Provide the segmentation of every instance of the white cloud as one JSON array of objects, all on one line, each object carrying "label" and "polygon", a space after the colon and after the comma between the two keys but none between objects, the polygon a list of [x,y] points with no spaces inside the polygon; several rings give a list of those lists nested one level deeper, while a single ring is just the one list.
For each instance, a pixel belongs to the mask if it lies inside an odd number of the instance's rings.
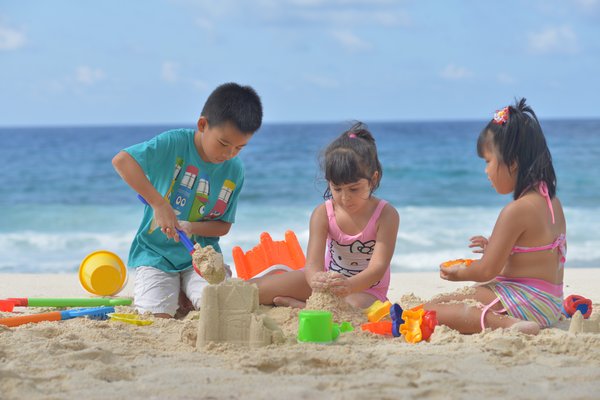
[{"label": "white cloud", "polygon": [[315,86],[326,89],[330,89],[339,87],[340,83],[336,80],[332,78],[327,77],[320,75],[305,75],[304,77],[305,81]]},{"label": "white cloud", "polygon": [[76,82],[86,85],[92,85],[101,80],[106,76],[103,70],[99,68],[95,68],[87,66],[78,66],[76,70],[75,78]]},{"label": "white cloud", "polygon": [[165,61],[162,65],[162,69],[161,74],[163,80],[167,82],[173,83],[178,81],[179,77],[179,64],[169,61]]},{"label": "white cloud", "polygon": [[579,50],[578,40],[576,35],[569,26],[564,26],[560,27],[548,28],[538,32],[528,34],[528,42],[530,50],[536,53],[544,54],[548,54],[552,53],[561,54],[577,53]]},{"label": "white cloud", "polygon": [[467,68],[450,64],[442,70],[441,75],[444,78],[450,80],[460,80],[468,78],[473,75]]},{"label": "white cloud", "polygon": [[595,10],[599,5],[600,7],[600,1],[598,0],[574,0],[574,3],[578,6],[584,10]]},{"label": "white cloud", "polygon": [[370,49],[372,47],[371,44],[365,41],[349,31],[341,30],[337,30],[331,32],[332,37],[346,49],[350,51],[361,51]]},{"label": "white cloud", "polygon": [[194,79],[193,78],[190,82],[193,87],[197,90],[201,92],[204,92],[208,90],[209,89],[209,85],[205,82],[200,80]]},{"label": "white cloud", "polygon": [[218,21],[242,18],[245,24],[253,21],[262,26],[266,23],[287,29],[296,27],[300,24],[312,24],[326,28],[337,28],[349,26],[373,26],[377,27],[382,26],[390,27],[411,25],[411,20],[407,12],[401,8],[401,4],[396,0],[257,0],[250,2],[241,2],[237,0],[222,0],[218,2],[211,1],[202,2],[203,6],[196,7],[203,17],[195,21],[204,29],[209,25],[218,27]]},{"label": "white cloud", "polygon": [[502,84],[509,85],[516,83],[516,80],[510,75],[506,73],[499,73],[496,77],[498,82]]},{"label": "white cloud", "polygon": [[210,31],[209,32],[214,30],[214,24],[210,19],[203,16],[202,17],[196,18],[195,21],[195,25],[206,31]]},{"label": "white cloud", "polygon": [[16,50],[24,46],[26,42],[26,38],[24,33],[6,26],[0,25],[0,51]]}]

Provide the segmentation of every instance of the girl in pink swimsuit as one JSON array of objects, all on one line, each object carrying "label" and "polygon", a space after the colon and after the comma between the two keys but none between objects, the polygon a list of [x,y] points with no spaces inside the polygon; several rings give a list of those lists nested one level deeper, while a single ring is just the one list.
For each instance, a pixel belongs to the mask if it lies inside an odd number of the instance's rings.
[{"label": "girl in pink swimsuit", "polygon": [[530,334],[537,334],[541,328],[550,326],[559,320],[563,296],[563,277],[566,252],[566,223],[561,204],[556,195],[556,178],[549,149],[536,116],[532,109],[522,99],[513,106],[509,106],[496,112],[493,118],[482,131],[477,142],[478,153],[486,162],[485,172],[498,194],[513,193],[513,201],[506,206],[499,215],[489,240],[482,236],[472,237],[470,247],[484,256],[467,266],[463,264],[450,267],[440,267],[440,277],[452,281],[479,281],[468,294],[460,293],[439,296],[424,305],[425,309],[436,310],[439,323],[466,333],[480,332],[486,328],[512,328]]},{"label": "girl in pink swimsuit", "polygon": [[316,207],[311,216],[306,266],[303,270],[265,276],[253,281],[259,286],[259,301],[263,304],[303,307],[312,290],[326,290],[343,297],[349,303],[358,308],[367,308],[376,300],[386,301],[390,280],[390,263],[394,251],[399,223],[399,214],[390,204],[373,196],[381,180],[382,170],[378,157],[374,138],[363,123],[356,123],[328,146],[323,155],[322,165],[328,185],[324,195],[326,202]]}]

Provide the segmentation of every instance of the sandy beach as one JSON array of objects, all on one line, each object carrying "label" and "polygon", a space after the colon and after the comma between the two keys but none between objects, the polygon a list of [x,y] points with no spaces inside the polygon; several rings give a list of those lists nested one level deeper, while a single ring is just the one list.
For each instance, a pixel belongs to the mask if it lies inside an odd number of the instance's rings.
[{"label": "sandy beach", "polygon": [[[284,343],[254,348],[224,343],[197,346],[198,312],[192,312],[181,320],[156,320],[150,326],[139,326],[112,321],[97,321],[79,318],[66,321],[33,323],[15,328],[0,327],[0,398],[54,399],[75,398],[100,399],[162,399],[313,398],[322,397],[339,399],[464,398],[590,399],[597,398],[600,385],[600,333],[569,333],[569,319],[532,337],[503,330],[468,336],[462,335],[445,327],[437,327],[429,342],[410,344],[401,339],[374,335],[357,330],[342,334],[337,341],[328,345],[296,343],[297,310],[261,307],[261,311],[277,322],[284,334]],[[75,274],[0,274],[0,297],[87,297]],[[464,283],[443,282],[435,273],[393,273],[389,298],[403,305],[429,298],[436,294],[464,287]],[[565,295],[576,294],[592,299],[596,310],[600,309],[600,269],[568,269],[565,274]],[[133,278],[131,275],[120,296],[132,296]],[[2,317],[31,313],[32,309],[16,308],[14,313],[0,313]],[[590,320],[598,321],[599,312],[595,311]],[[118,307],[118,311],[131,312],[130,307]]]}]

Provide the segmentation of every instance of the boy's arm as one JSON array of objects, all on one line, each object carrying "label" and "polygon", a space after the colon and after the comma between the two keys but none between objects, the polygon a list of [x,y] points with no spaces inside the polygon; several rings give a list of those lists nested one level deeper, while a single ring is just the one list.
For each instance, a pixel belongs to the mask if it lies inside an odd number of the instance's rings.
[{"label": "boy's arm", "polygon": [[[191,234],[199,236],[208,237],[219,237],[224,236],[228,234],[233,223],[217,220],[215,221],[203,221],[193,222],[179,221],[179,223],[182,227],[185,232],[189,235]],[[189,225],[189,229],[186,229],[186,225],[190,224]]]},{"label": "boy's arm", "polygon": [[111,161],[115,169],[122,178],[134,191],[142,196],[154,210],[155,219],[158,225],[168,238],[176,238],[177,234],[175,228],[180,228],[175,214],[171,206],[149,181],[141,167],[133,157],[124,151],[120,151]]}]

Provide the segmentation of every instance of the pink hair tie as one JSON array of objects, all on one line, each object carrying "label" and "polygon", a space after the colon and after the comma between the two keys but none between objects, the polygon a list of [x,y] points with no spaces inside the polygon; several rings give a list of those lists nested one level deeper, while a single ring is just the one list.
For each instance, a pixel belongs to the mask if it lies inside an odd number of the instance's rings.
[{"label": "pink hair tie", "polygon": [[496,111],[494,115],[493,120],[494,123],[499,125],[503,125],[508,121],[509,115],[509,109],[510,108],[506,107],[504,108]]},{"label": "pink hair tie", "polygon": [[357,138],[357,135],[354,133],[350,133],[347,135],[351,138]]}]

